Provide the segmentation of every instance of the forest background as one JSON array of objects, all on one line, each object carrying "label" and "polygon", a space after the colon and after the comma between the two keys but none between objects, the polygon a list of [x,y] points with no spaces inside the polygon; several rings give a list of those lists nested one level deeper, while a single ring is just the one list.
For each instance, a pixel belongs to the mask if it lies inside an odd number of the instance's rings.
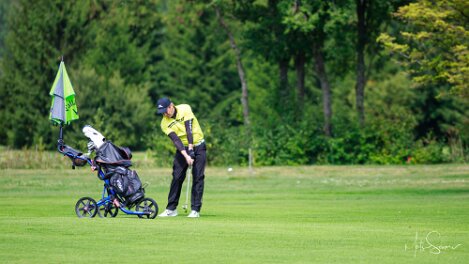
[{"label": "forest background", "polygon": [[83,125],[90,124],[116,144],[128,146],[133,150],[149,152],[161,165],[170,164],[174,149],[170,140],[160,130],[155,104],[159,97],[168,96],[177,104],[190,104],[204,131],[208,149],[209,165],[247,165],[251,157],[254,165],[444,163],[467,161],[469,138],[469,50],[469,2],[462,0],[390,0],[337,0],[331,1],[295,0],[184,1],[180,0],[115,1],[93,0],[68,1],[48,0],[1,0],[0,5],[0,142],[2,149],[25,149],[54,150],[59,130],[48,121],[51,101],[49,94],[62,55],[75,90],[80,119],[65,128],[65,143],[84,150],[87,142],[81,132]]}]

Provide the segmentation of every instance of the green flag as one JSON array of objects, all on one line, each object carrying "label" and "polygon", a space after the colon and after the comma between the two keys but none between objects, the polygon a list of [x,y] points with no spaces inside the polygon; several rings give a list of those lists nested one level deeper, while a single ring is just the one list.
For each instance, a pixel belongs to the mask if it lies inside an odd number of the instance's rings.
[{"label": "green flag", "polygon": [[52,101],[49,119],[55,124],[70,124],[71,121],[79,119],[75,97],[75,93],[72,86],[71,82],[67,73],[63,60],[60,64],[56,77],[50,91],[50,95],[52,96]]}]

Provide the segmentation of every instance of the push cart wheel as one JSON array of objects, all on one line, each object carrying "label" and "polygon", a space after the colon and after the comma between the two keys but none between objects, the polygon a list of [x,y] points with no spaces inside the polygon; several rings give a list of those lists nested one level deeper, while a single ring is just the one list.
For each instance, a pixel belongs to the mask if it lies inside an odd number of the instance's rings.
[{"label": "push cart wheel", "polygon": [[135,210],[138,212],[143,212],[147,214],[142,215],[138,215],[139,218],[141,218],[153,219],[157,216],[158,212],[158,206],[156,202],[153,199],[149,198],[145,198],[143,199],[137,203],[136,208]]},{"label": "push cart wheel", "polygon": [[103,218],[108,217],[116,217],[119,211],[119,209],[111,202],[108,203],[98,207],[100,208],[99,209],[97,213],[98,213],[99,217]]},{"label": "push cart wheel", "polygon": [[96,214],[98,210],[96,201],[92,198],[88,197],[83,197],[77,201],[75,208],[76,215],[80,218],[85,218],[83,217],[93,218]]}]

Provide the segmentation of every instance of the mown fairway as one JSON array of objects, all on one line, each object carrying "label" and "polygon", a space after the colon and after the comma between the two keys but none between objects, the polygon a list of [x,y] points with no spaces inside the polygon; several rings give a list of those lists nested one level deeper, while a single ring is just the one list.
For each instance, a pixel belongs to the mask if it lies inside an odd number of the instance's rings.
[{"label": "mown fairway", "polygon": [[[145,220],[121,213],[115,218],[78,219],[74,212],[75,203],[82,196],[100,197],[103,185],[87,167],[74,170],[2,170],[0,177],[0,263],[259,263],[467,263],[469,256],[469,165],[447,165],[443,166],[412,166],[282,167],[258,168],[251,175],[247,169],[235,169],[231,173],[224,169],[211,168],[207,170],[204,204],[200,219],[187,219],[181,208],[178,218]],[[161,210],[165,208],[171,170],[167,169],[137,169],[143,182],[151,182],[146,195],[158,201]],[[183,190],[181,205],[185,201]]]}]

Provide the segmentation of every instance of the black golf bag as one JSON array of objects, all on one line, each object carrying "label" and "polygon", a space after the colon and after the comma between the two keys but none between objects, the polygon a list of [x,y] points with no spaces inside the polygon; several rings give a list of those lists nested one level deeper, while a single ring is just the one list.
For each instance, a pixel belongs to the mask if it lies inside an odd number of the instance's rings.
[{"label": "black golf bag", "polygon": [[132,164],[131,160],[132,156],[130,151],[131,150],[125,147],[119,147],[115,145],[110,141],[106,141],[103,145],[99,147],[96,151],[95,163],[102,167],[105,173],[104,180],[109,179],[110,187],[122,198],[124,198],[126,206],[130,207],[140,200],[144,198],[144,191],[140,180],[136,171],[130,170],[129,168]]}]

